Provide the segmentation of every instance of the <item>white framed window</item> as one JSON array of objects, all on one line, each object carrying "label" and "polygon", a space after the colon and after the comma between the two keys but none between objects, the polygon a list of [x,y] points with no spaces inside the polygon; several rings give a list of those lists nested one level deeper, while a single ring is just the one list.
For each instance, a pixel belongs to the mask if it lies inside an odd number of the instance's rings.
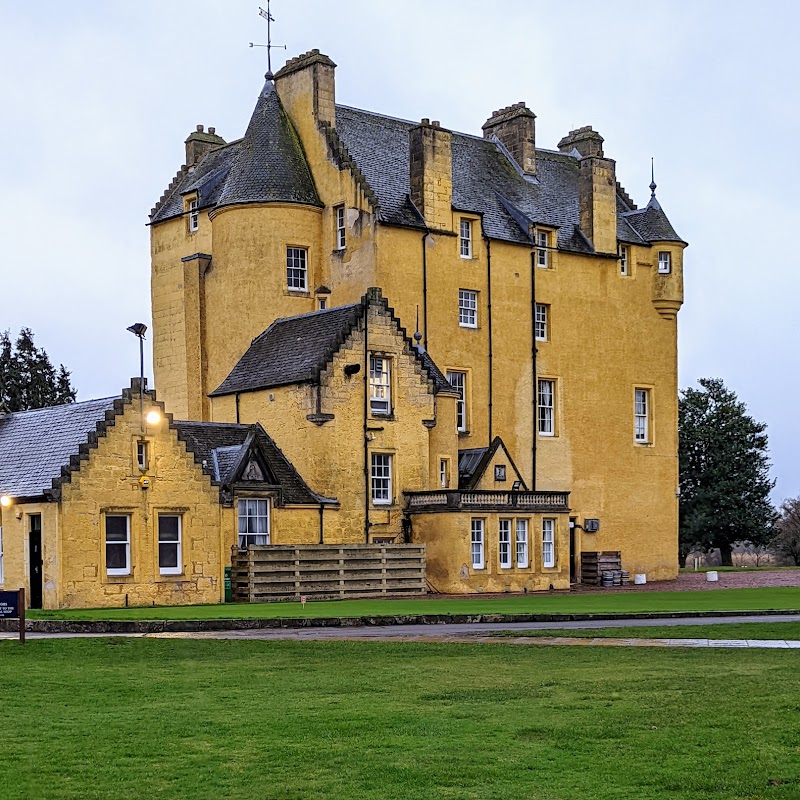
[{"label": "white framed window", "polygon": [[346,248],[346,224],[345,205],[339,205],[334,208],[335,216],[336,250],[341,250]]},{"label": "white framed window", "polygon": [[542,568],[553,568],[555,565],[555,519],[542,519]]},{"label": "white framed window", "polygon": [[270,503],[269,499],[241,498],[237,501],[238,509],[238,543],[240,547],[246,547],[250,545],[265,546],[270,544]]},{"label": "white framed window", "polygon": [[370,356],[370,408],[371,414],[385,416],[391,414],[391,388],[390,359],[376,356]]},{"label": "white framed window", "polygon": [[387,505],[392,503],[392,456],[388,454],[376,453],[371,454],[371,495],[373,504],[378,505]]},{"label": "white framed window", "polygon": [[555,381],[550,379],[540,379],[538,382],[538,433],[542,436],[555,436]]},{"label": "white framed window", "polygon": [[298,291],[307,291],[307,272],[308,250],[305,248],[293,247],[287,247],[287,286],[289,290]]},{"label": "white framed window", "polygon": [[548,306],[545,304],[535,303],[535,339],[538,341],[548,341]]},{"label": "white framed window", "polygon": [[327,299],[323,297],[319,297],[317,300],[317,310],[325,310],[327,307]]},{"label": "white framed window", "polygon": [[138,441],[136,445],[137,449],[137,468],[142,471],[147,471],[149,462],[148,455],[148,441]]},{"label": "white framed window", "polygon": [[528,524],[528,519],[516,519],[516,564],[518,568],[527,568],[529,565]]},{"label": "white framed window", "polygon": [[477,319],[477,300],[478,292],[471,290],[459,289],[459,324],[461,327],[474,328],[478,328]]},{"label": "white framed window", "polygon": [[536,237],[537,247],[537,266],[544,269],[549,268],[549,232],[545,231],[537,231]]},{"label": "white framed window", "polygon": [[439,481],[441,489],[445,489],[449,488],[450,478],[450,459],[442,458],[439,463]]},{"label": "white framed window", "polygon": [[478,518],[471,519],[471,561],[473,569],[484,569],[485,565],[484,550],[484,538],[485,520]]},{"label": "white framed window", "polygon": [[512,566],[511,543],[511,519],[499,519],[498,546],[499,567],[503,569],[508,569]]},{"label": "white framed window", "polygon": [[649,389],[636,388],[634,392],[634,412],[635,434],[635,441],[639,443],[645,443],[649,442],[649,422],[650,404]]},{"label": "white framed window", "polygon": [[460,392],[460,397],[456,402],[456,418],[457,430],[459,433],[466,432],[468,419],[467,414],[466,385],[466,373],[458,371],[447,371],[447,380],[454,388]]},{"label": "white framed window", "polygon": [[660,251],[658,254],[658,274],[671,274],[671,253],[668,251]]},{"label": "white framed window", "polygon": [[199,226],[199,216],[198,201],[194,199],[189,201],[188,208],[188,228],[190,232],[194,232],[198,230]]},{"label": "white framed window", "polygon": [[130,515],[124,514],[107,514],[105,518],[106,564],[106,573],[110,576],[125,576],[130,574],[131,566]]},{"label": "white framed window", "polygon": [[183,570],[182,561],[182,523],[180,515],[172,514],[158,514],[158,553],[159,571],[161,575],[174,575],[181,574]]},{"label": "white framed window", "polygon": [[620,257],[619,261],[620,265],[620,274],[623,276],[629,276],[629,263],[628,259],[629,249],[627,245],[620,245]]},{"label": "white framed window", "polygon": [[460,254],[461,258],[470,259],[472,258],[472,220],[462,218],[460,221]]}]

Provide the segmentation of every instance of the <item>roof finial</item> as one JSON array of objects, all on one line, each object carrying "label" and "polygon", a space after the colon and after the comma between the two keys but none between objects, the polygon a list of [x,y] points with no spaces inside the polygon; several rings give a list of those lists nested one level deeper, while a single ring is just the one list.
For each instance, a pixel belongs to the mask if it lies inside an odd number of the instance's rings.
[{"label": "roof finial", "polygon": [[651,197],[655,198],[655,193],[657,186],[654,180],[654,160],[651,156],[651,182],[649,186],[651,193]]},{"label": "roof finial", "polygon": [[274,78],[271,67],[271,48],[286,49],[286,45],[272,45],[271,40],[271,23],[275,21],[270,11],[270,4],[271,0],[267,0],[267,9],[259,7],[259,16],[263,18],[267,21],[267,45],[249,43],[249,47],[265,47],[267,52],[267,64],[268,68],[265,77],[269,81]]},{"label": "roof finial", "polygon": [[414,334],[415,345],[420,352],[423,352],[423,348],[421,344],[423,337],[419,329],[419,304],[416,307],[416,330]]}]

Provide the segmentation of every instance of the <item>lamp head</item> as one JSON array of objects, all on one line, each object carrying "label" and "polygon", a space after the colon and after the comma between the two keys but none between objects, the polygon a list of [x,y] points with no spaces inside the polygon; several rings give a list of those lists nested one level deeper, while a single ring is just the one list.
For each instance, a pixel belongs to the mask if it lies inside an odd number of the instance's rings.
[{"label": "lamp head", "polygon": [[147,330],[147,326],[143,323],[135,323],[127,328],[128,331],[132,333],[139,338],[143,338]]}]

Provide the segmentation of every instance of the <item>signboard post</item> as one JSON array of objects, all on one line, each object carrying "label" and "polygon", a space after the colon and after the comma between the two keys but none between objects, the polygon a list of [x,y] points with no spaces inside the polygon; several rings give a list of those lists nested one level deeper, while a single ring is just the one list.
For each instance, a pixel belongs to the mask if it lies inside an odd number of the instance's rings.
[{"label": "signboard post", "polygon": [[19,636],[20,644],[25,644],[25,589],[21,588],[17,591],[10,591],[0,592],[0,619],[13,618],[19,619]]}]

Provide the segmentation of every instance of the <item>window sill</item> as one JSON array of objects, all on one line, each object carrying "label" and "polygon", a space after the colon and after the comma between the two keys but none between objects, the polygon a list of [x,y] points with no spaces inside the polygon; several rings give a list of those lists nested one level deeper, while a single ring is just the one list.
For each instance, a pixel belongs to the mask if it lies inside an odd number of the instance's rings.
[{"label": "window sill", "polygon": [[463,329],[470,330],[478,330],[478,325],[469,325],[461,323],[459,323],[459,327]]},{"label": "window sill", "polygon": [[387,413],[382,413],[370,412],[369,419],[380,422],[381,421],[395,421],[395,416],[393,412]]},{"label": "window sill", "polygon": [[311,293],[306,289],[296,289],[287,287],[285,291],[287,294],[295,296],[310,297]]}]

